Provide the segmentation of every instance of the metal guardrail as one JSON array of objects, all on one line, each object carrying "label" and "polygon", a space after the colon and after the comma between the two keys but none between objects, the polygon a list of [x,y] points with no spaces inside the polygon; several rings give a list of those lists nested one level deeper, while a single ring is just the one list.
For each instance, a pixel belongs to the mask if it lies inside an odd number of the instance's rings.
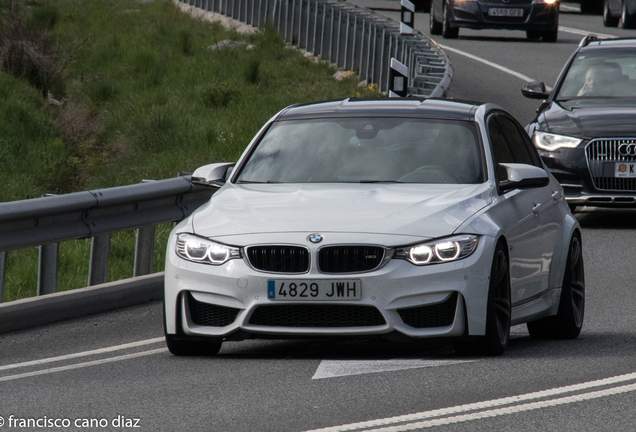
[{"label": "metal guardrail", "polygon": [[145,181],[139,184],[60,195],[12,202],[0,203],[0,303],[3,297],[8,250],[40,246],[38,285],[38,295],[49,294],[57,291],[57,281],[59,242],[83,238],[92,238],[88,286],[107,282],[108,265],[111,233],[137,229],[134,276],[151,274],[155,226],[162,223],[178,221],[188,216],[198,207],[208,201],[216,189],[191,183],[190,175],[155,181]]},{"label": "metal guardrail", "polygon": [[444,97],[451,83],[452,67],[448,58],[439,46],[422,33],[415,31],[411,34],[401,34],[399,24],[363,8],[342,1],[320,0],[178,0],[193,6],[208,11],[219,13],[258,28],[269,23],[282,34],[287,42],[298,46],[314,55],[357,73],[361,80],[377,84],[381,92],[389,91],[389,71],[391,58],[395,58],[409,68],[408,84],[409,94],[433,97]]}]

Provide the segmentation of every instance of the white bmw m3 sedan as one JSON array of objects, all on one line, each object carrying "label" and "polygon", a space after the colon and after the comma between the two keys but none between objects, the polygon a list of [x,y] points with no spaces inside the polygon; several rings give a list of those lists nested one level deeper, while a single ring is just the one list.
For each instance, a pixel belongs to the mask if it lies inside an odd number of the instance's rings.
[{"label": "white bmw m3 sedan", "polygon": [[561,186],[546,170],[529,137],[513,117],[497,106],[444,100],[406,98],[374,100],[351,99],[290,106],[277,114],[258,132],[237,163],[217,163],[197,168],[191,180],[218,189],[209,201],[176,226],[169,238],[165,274],[165,332],[168,349],[175,355],[215,355],[223,342],[259,338],[383,337],[391,340],[448,338],[458,353],[501,355],[507,346],[511,325],[526,323],[532,338],[575,339],[581,331],[584,316],[585,288],[580,227],[565,203]]}]

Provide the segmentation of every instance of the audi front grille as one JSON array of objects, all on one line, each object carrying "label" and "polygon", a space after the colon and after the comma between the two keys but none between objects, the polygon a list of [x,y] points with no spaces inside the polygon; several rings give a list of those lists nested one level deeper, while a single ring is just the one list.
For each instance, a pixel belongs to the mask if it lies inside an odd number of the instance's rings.
[{"label": "audi front grille", "polygon": [[320,271],[324,273],[348,273],[365,272],[374,270],[380,266],[384,260],[385,252],[384,248],[377,246],[370,246],[366,245],[358,246],[334,246],[324,247],[320,249],[318,258]]},{"label": "audi front grille", "polygon": [[309,262],[310,264],[309,251],[305,247],[281,245],[268,245],[266,246],[254,246],[248,247],[246,254],[250,264],[254,269],[267,272],[280,273],[305,273],[309,271]]},{"label": "audi front grille", "polygon": [[595,188],[599,190],[625,192],[636,192],[636,177],[615,177],[616,168],[616,164],[621,162],[632,163],[636,162],[636,138],[622,138],[620,139],[596,139],[591,141],[586,148],[586,156],[590,172]]}]

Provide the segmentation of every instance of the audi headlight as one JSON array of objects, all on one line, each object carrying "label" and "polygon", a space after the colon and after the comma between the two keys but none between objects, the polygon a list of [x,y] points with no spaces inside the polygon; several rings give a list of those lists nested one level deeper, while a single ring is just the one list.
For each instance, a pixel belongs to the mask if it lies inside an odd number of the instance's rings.
[{"label": "audi headlight", "polygon": [[241,253],[239,248],[226,245],[215,242],[208,239],[190,234],[182,234],[177,235],[177,242],[176,251],[177,255],[186,260],[201,263],[215,265],[219,265],[223,264],[229,260],[241,257]]},{"label": "audi headlight", "polygon": [[436,240],[419,244],[396,249],[394,257],[407,260],[416,265],[423,265],[434,264],[459,260],[467,257],[475,251],[478,243],[478,236],[472,235],[461,235],[448,238]]},{"label": "audi headlight", "polygon": [[539,131],[534,132],[533,140],[536,146],[540,149],[548,151],[554,151],[563,148],[576,148],[583,140],[578,138],[561,135]]}]

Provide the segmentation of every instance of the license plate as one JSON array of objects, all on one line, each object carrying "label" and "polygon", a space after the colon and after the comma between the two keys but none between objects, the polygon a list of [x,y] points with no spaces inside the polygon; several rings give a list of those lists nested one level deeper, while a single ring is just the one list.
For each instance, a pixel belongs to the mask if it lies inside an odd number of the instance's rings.
[{"label": "license plate", "polygon": [[489,11],[489,16],[512,17],[523,17],[523,9],[505,8],[490,8]]},{"label": "license plate", "polygon": [[320,301],[343,300],[361,300],[361,285],[360,280],[354,279],[348,279],[346,280],[268,280],[268,284],[267,295],[269,300],[292,301]]},{"label": "license plate", "polygon": [[632,178],[636,177],[636,163],[631,163],[624,162],[626,163],[615,163],[615,169],[614,176],[617,178]]}]

